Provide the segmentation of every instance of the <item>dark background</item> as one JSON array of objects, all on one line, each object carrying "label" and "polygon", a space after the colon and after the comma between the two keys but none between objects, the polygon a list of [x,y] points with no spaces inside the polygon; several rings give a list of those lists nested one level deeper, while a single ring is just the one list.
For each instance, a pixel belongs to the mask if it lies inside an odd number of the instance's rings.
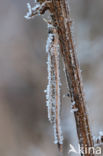
[{"label": "dark background", "polygon": [[[0,0],[0,156],[59,156],[60,154],[57,149],[56,145],[53,144],[54,139],[53,136],[53,131],[52,127],[48,121],[47,116],[47,109],[45,105],[45,97],[44,90],[46,89],[47,81],[47,69],[46,64],[47,56],[45,51],[45,47],[47,36],[47,26],[40,16],[32,20],[27,21],[24,17],[27,11],[26,4],[29,1],[25,0]],[[77,55],[81,66],[84,85],[84,89],[87,103],[87,108],[89,116],[91,129],[93,134],[94,135],[98,136],[98,132],[103,129],[103,0],[69,0],[69,6],[71,10],[71,16],[73,20],[73,34],[77,51]],[[62,93],[61,97],[62,101],[62,126],[64,138],[64,152],[63,156],[68,156],[69,145],[70,143],[77,146],[77,139],[73,114],[70,112],[71,106],[70,101],[67,97],[63,99],[63,95],[67,93],[64,74],[61,70],[62,84]],[[48,13],[45,14],[48,16]]]}]

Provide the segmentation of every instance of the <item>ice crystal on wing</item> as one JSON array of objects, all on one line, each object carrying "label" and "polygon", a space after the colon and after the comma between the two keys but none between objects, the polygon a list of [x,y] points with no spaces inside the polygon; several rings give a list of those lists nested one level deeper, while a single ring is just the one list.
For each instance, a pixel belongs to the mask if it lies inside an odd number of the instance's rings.
[{"label": "ice crystal on wing", "polygon": [[59,125],[59,137],[57,132],[56,128],[57,130],[56,125],[56,124],[55,122],[53,126],[54,130],[54,143],[56,144],[60,143],[58,144],[63,144],[63,137],[61,127],[61,125]]},{"label": "ice crystal on wing", "polygon": [[60,120],[60,106],[61,108],[60,99],[60,85],[61,87],[60,78],[59,61],[59,51],[58,40],[56,34],[53,33],[54,28],[53,27],[51,24],[48,24],[49,33],[48,36],[46,47],[46,51],[48,55],[48,59],[47,63],[48,67],[48,83],[46,93],[46,100],[47,100],[46,104],[48,108],[48,117],[50,122],[52,122],[54,130],[54,141],[56,145],[58,143],[61,144],[63,143],[63,138],[61,129]]},{"label": "ice crystal on wing", "polygon": [[53,34],[49,34],[48,37],[46,45],[46,51],[48,54],[49,49],[50,50],[52,46],[52,42],[54,35]]},{"label": "ice crystal on wing", "polygon": [[54,96],[55,90],[55,83],[52,78],[53,76],[52,75],[54,71],[53,72],[53,68],[51,68],[52,64],[51,63],[52,61],[50,53],[48,53],[48,83],[47,90],[46,94],[47,92],[46,96],[48,111],[48,118],[51,122],[53,117],[52,115],[54,108],[55,99],[54,98],[55,94]]},{"label": "ice crystal on wing", "polygon": [[50,122],[51,120],[51,123],[54,119],[54,114],[53,116],[54,112],[55,106],[54,106],[56,101],[55,100],[55,89],[56,91],[55,86],[56,85],[55,78],[54,64],[53,61],[53,53],[52,55],[53,51],[53,34],[49,33],[48,36],[46,47],[46,51],[48,54],[48,59],[47,63],[48,67],[48,84],[47,89],[46,100],[47,100],[46,104],[48,108],[48,118]]},{"label": "ice crystal on wing", "polygon": [[53,126],[54,130],[54,136],[55,140],[54,138],[54,143],[57,144],[58,143],[58,139],[56,129],[56,124],[55,122]]},{"label": "ice crystal on wing", "polygon": [[[47,41],[46,46],[46,51],[47,53],[52,49],[50,48],[54,48],[52,47],[53,45],[54,34],[52,33],[50,33],[49,32]],[[54,27],[50,24],[48,24],[48,29],[52,29]]]}]

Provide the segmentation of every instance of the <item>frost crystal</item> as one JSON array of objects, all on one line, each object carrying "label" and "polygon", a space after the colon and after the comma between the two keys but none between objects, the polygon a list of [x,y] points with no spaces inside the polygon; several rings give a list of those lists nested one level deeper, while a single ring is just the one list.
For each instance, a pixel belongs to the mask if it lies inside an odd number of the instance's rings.
[{"label": "frost crystal", "polygon": [[40,4],[41,3],[34,2],[37,4],[32,8],[30,4],[31,3],[27,3],[28,12],[26,16],[23,16],[27,19],[30,19],[34,17],[35,15],[36,17],[36,13],[38,15],[39,14]]},{"label": "frost crystal", "polygon": [[31,3],[27,3],[28,12],[26,16],[23,16],[27,19],[30,19],[31,13],[32,15],[32,8],[30,4]]},{"label": "frost crystal", "polygon": [[61,105],[60,100],[60,85],[61,87],[60,78],[59,61],[59,52],[58,39],[56,34],[54,34],[54,29],[52,25],[50,24],[48,24],[48,29],[50,30],[48,36],[46,47],[46,51],[48,54],[48,59],[47,63],[48,67],[48,83],[46,93],[46,100],[47,100],[46,104],[48,108],[48,117],[49,121],[53,124],[54,132],[55,144],[59,143],[60,144],[64,143],[63,142],[63,138],[61,129],[60,120],[60,109]]},{"label": "frost crystal", "polygon": [[50,48],[51,50],[52,45],[52,41],[54,36],[53,34],[49,34],[48,37],[48,39],[46,45],[46,50],[47,54]]},{"label": "frost crystal", "polygon": [[78,111],[78,108],[72,108],[71,111],[73,113]]},{"label": "frost crystal", "polygon": [[39,2],[38,4],[35,4],[37,5],[33,7],[32,10],[32,11],[36,11],[40,6]]},{"label": "frost crystal", "polygon": [[73,100],[72,105],[75,105],[75,101],[74,102]]},{"label": "frost crystal", "polygon": [[46,95],[48,110],[48,117],[50,121],[52,120],[51,117],[51,112],[52,114],[51,109],[53,108],[51,108],[54,102],[53,103],[54,99],[52,97],[53,91],[52,82],[53,84],[52,79],[52,75],[51,62],[51,56],[49,52],[48,55],[48,84],[46,92],[47,94]]}]

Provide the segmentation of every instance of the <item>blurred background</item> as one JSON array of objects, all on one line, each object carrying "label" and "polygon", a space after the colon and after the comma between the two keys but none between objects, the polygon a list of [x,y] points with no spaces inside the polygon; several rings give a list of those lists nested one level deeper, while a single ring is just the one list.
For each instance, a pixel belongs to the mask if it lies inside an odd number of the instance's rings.
[{"label": "blurred background", "polygon": [[[44,90],[46,89],[47,81],[47,69],[46,64],[47,56],[45,51],[45,47],[47,36],[47,27],[46,23],[42,19],[42,17],[37,17],[32,20],[28,20],[24,19],[24,15],[26,15],[27,9],[26,4],[29,0],[0,0],[0,156],[57,156],[61,155],[58,151],[56,145],[54,145],[53,131],[52,127],[48,121],[47,114],[47,109],[45,103],[45,95]],[[89,116],[90,124],[93,135],[98,136],[98,132],[103,129],[103,59],[103,0],[69,0],[69,4],[71,11],[71,16],[73,20],[73,34],[77,51],[77,55],[81,66],[84,85],[85,97],[86,95],[87,108]],[[71,108],[70,99],[67,97],[63,98],[63,95],[67,93],[64,74],[61,70],[62,88],[61,92],[62,106],[62,126],[64,138],[64,149],[63,156],[68,156],[69,145],[71,142],[76,148],[78,142],[75,127],[75,123],[73,115],[70,110]],[[33,0],[30,1],[33,5]],[[74,156],[74,153],[69,155]],[[46,13],[46,17],[49,15]]]}]

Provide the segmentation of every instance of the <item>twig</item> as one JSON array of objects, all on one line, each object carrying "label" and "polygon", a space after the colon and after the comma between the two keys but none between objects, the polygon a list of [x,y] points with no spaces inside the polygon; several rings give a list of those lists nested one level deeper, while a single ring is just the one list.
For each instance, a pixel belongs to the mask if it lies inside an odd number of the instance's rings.
[{"label": "twig", "polygon": [[[35,12],[36,10],[36,14],[41,13],[39,14],[43,14],[46,10],[49,10],[51,12],[51,16],[53,25],[55,28],[58,35],[61,55],[63,59],[65,70],[66,75],[67,83],[69,90],[71,98],[71,101],[73,105],[73,109],[76,123],[77,132],[80,145],[81,146],[85,148],[85,145],[87,145],[87,147],[93,147],[93,141],[89,126],[87,111],[86,110],[84,97],[82,83],[80,69],[76,56],[76,54],[71,31],[71,22],[67,0],[53,0],[47,1],[43,0],[37,0],[37,1],[39,4],[40,5],[37,10],[33,9],[31,12],[30,17],[35,14]],[[92,152],[91,154],[86,154],[86,156],[93,156]]]}]

